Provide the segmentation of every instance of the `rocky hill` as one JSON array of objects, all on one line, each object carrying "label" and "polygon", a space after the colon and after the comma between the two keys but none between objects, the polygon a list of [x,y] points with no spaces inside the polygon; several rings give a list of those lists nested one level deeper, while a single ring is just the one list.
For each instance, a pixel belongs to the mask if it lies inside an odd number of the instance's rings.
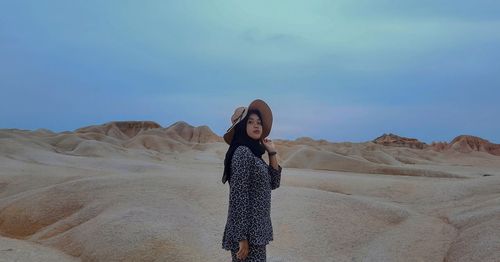
[{"label": "rocky hill", "polygon": [[479,152],[485,152],[494,155],[500,155],[500,144],[495,144],[485,139],[476,136],[466,135],[461,135],[454,138],[450,143],[442,142],[436,142],[431,144],[431,146],[434,150],[442,152],[443,151],[450,151],[448,150],[464,153],[468,153],[476,151]]},{"label": "rocky hill", "polygon": [[399,136],[391,133],[387,134],[384,134],[378,137],[372,141],[372,142],[386,146],[398,146],[412,148],[423,149],[427,147],[427,144],[424,143],[416,139]]}]

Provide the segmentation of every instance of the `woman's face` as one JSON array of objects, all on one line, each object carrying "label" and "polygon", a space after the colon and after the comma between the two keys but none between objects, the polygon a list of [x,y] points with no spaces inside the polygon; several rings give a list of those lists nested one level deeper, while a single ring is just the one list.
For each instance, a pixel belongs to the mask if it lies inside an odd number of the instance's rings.
[{"label": "woman's face", "polygon": [[255,140],[259,140],[261,138],[262,132],[262,125],[261,120],[258,116],[258,115],[253,113],[249,115],[246,126],[246,131],[249,137]]}]

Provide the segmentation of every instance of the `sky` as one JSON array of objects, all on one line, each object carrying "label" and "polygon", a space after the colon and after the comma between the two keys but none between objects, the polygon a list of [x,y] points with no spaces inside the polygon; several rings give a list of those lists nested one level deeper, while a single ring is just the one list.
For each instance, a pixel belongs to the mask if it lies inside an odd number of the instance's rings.
[{"label": "sky", "polygon": [[264,99],[272,109],[274,118],[271,138],[294,139],[304,136],[336,142],[365,142],[387,133],[416,138],[424,142],[449,141],[461,134],[475,135],[500,144],[500,2],[491,0],[464,1],[414,0],[401,1],[393,0],[226,1],[109,0],[57,1],[0,1],[0,128],[36,129],[43,128],[57,132],[71,131],[84,126],[97,125],[112,121],[154,121],[165,127],[181,120],[195,126],[207,125],[221,137],[230,125],[230,117],[237,106],[248,106],[253,99]]}]

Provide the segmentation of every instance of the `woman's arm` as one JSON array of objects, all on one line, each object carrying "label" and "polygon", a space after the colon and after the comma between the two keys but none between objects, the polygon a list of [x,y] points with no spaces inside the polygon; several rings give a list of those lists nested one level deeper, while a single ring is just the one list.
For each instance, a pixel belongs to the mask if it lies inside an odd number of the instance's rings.
[{"label": "woman's arm", "polygon": [[[271,187],[271,190],[273,190],[279,187],[280,185],[281,175],[282,167],[278,165],[278,168],[275,168],[271,165],[269,165],[269,171]],[[271,159],[274,156],[270,156]]]},{"label": "woman's arm", "polygon": [[[280,169],[279,168],[279,166],[277,158],[277,154],[273,154],[275,155],[269,155],[269,159],[270,165],[271,166],[276,170]],[[275,150],[274,152],[276,152]]]},{"label": "woman's arm", "polygon": [[271,181],[271,189],[273,190],[279,187],[280,186],[281,174],[282,169],[278,162],[277,153],[274,144],[271,140],[266,138],[262,141],[268,153],[269,159],[269,173]]}]

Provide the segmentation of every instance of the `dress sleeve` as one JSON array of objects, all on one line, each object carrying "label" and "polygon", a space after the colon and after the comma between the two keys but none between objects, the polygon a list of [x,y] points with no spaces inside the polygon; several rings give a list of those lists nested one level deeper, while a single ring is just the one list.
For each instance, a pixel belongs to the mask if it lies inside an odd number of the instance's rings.
[{"label": "dress sleeve", "polygon": [[280,186],[281,174],[282,168],[279,164],[278,166],[278,170],[274,169],[270,164],[268,167],[271,183],[271,189],[273,190],[279,187]]},{"label": "dress sleeve", "polygon": [[249,198],[249,179],[252,168],[251,162],[253,159],[249,148],[241,146],[235,150],[231,164],[231,184],[230,197],[234,228],[234,241],[238,242],[245,239],[248,239],[249,224],[248,217],[248,211],[250,207]]}]

